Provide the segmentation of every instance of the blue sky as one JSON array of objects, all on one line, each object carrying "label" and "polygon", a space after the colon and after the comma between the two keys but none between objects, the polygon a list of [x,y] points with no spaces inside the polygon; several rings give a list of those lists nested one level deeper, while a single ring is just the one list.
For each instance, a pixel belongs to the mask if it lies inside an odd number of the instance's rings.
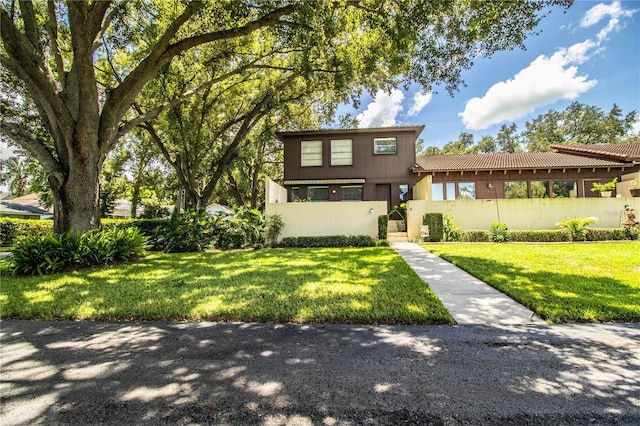
[{"label": "blue sky", "polygon": [[[551,109],[561,111],[574,101],[596,106],[608,113],[615,102],[625,114],[633,110],[640,112],[640,1],[619,1],[611,2],[576,0],[570,9],[554,8],[538,27],[542,32],[525,40],[526,50],[518,49],[498,53],[490,58],[477,58],[473,67],[462,74],[466,84],[452,97],[442,88],[436,87],[437,93],[424,94],[417,85],[408,91],[397,89],[390,94],[379,92],[374,96],[363,96],[359,110],[348,107],[341,108],[340,113],[350,112],[360,120],[360,127],[424,124],[426,129],[420,134],[426,145],[442,147],[447,142],[456,140],[462,131],[474,134],[476,142],[484,135],[496,135],[501,125],[516,122],[519,131],[523,131],[526,122]],[[640,117],[633,131],[640,132]]]}]

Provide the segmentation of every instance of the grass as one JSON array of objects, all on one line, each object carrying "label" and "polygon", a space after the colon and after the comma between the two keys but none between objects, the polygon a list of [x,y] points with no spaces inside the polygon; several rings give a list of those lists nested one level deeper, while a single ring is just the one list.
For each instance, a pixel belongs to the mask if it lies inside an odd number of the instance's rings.
[{"label": "grass", "polygon": [[553,323],[572,322],[640,321],[640,242],[603,242],[599,243],[551,244],[428,244],[422,247],[451,262],[508,295],[534,311],[541,317]]},{"label": "grass", "polygon": [[393,250],[386,248],[364,249],[294,249],[212,253],[154,254],[139,262],[55,275],[18,278],[2,278],[0,289],[0,314],[1,318],[48,320],[57,319],[80,320],[161,320],[323,323],[402,324],[453,323],[452,317],[428,287]]}]

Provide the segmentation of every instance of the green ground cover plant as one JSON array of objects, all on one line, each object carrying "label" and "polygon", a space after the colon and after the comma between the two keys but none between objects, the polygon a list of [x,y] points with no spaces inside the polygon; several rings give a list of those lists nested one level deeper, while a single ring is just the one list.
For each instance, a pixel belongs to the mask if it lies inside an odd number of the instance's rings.
[{"label": "green ground cover plant", "polygon": [[553,323],[572,322],[640,321],[640,242],[598,242],[594,243],[524,244],[424,244],[425,249],[451,262],[533,310],[541,317]]},{"label": "green ground cover plant", "polygon": [[82,320],[197,320],[269,322],[386,324],[418,324],[453,323],[452,317],[428,287],[391,248],[324,248],[320,249],[283,249],[205,253],[155,253],[138,262],[55,275],[20,278],[3,278],[0,290],[0,311],[3,318],[48,320],[57,319]]}]

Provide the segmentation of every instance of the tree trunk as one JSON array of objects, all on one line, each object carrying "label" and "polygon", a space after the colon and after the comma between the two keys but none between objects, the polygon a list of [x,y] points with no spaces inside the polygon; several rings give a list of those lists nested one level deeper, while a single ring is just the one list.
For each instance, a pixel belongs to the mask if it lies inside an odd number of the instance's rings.
[{"label": "tree trunk", "polygon": [[86,149],[84,156],[77,153],[73,156],[78,164],[70,164],[70,171],[61,187],[57,190],[51,184],[54,198],[54,232],[58,234],[70,231],[84,232],[100,227],[99,178],[100,165],[94,152],[87,156]]}]

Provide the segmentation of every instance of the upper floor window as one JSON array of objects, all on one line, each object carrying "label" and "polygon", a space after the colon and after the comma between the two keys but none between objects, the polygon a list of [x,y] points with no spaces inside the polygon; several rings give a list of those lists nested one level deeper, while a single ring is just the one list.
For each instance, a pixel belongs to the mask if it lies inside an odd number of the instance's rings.
[{"label": "upper floor window", "polygon": [[331,140],[331,166],[353,165],[353,143],[352,139],[342,139],[338,140]]},{"label": "upper floor window", "polygon": [[322,166],[322,141],[301,141],[301,167],[318,166]]},{"label": "upper floor window", "polygon": [[374,138],[374,154],[397,154],[397,142],[395,137],[391,138]]}]

